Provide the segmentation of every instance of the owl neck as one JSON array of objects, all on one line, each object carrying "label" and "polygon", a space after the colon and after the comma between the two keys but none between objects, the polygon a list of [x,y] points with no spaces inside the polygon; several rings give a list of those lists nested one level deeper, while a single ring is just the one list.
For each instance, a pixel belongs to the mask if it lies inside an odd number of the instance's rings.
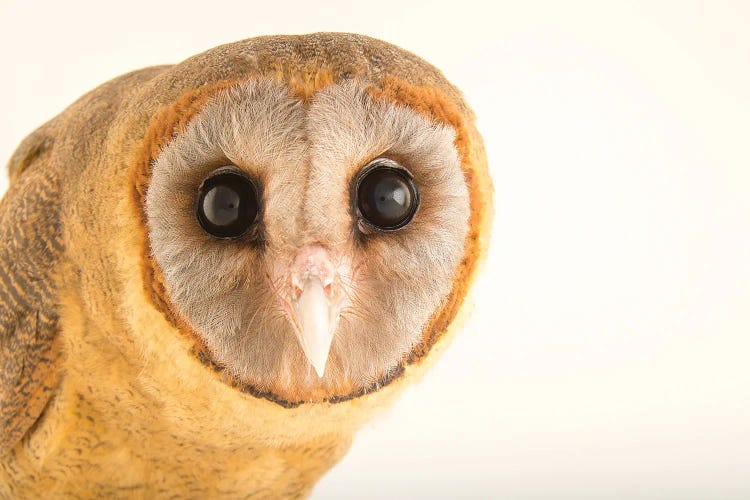
[{"label": "owl neck", "polygon": [[[125,492],[136,497],[157,497],[166,492],[185,498],[245,497],[248,493],[264,491],[272,498],[295,498],[307,496],[319,478],[342,457],[351,441],[341,436],[319,437],[309,442],[274,444],[251,439],[248,432],[235,441],[223,436],[215,436],[215,443],[208,443],[211,430],[189,420],[165,418],[144,411],[143,399],[135,393],[106,400],[96,399],[96,388],[71,375],[64,382],[33,433],[14,450],[7,469],[0,471],[0,483],[15,484],[15,492],[21,497],[32,497],[40,491],[54,491],[62,497],[87,496],[108,497],[121,495]],[[196,431],[196,440],[185,436],[185,428]],[[164,408],[160,413],[167,414],[171,410]],[[176,423],[181,429],[172,428]]]},{"label": "owl neck", "polygon": [[140,330],[122,328],[127,322],[115,312],[93,316],[78,294],[70,293],[62,299],[61,318],[62,336],[67,354],[61,384],[34,429],[13,451],[8,467],[0,472],[0,483],[16,483],[16,494],[55,490],[63,497],[80,495],[83,490],[97,496],[117,496],[125,492],[138,496],[158,496],[159,489],[185,497],[216,497],[220,492],[230,498],[243,497],[250,492],[266,491],[269,497],[297,497],[306,495],[321,476],[346,453],[357,425],[341,425],[338,429],[331,424],[314,425],[331,419],[328,407],[288,409],[267,401],[253,398],[216,380],[212,372],[187,355],[183,339],[159,328],[158,320]]}]

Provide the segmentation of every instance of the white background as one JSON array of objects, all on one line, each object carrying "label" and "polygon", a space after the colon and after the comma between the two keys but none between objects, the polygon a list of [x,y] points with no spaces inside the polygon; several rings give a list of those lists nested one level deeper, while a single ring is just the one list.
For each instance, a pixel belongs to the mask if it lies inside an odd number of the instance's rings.
[{"label": "white background", "polygon": [[164,2],[131,0],[110,7],[101,2],[3,2],[0,7],[0,157],[6,160],[21,139],[84,92],[121,73],[148,65],[176,62],[219,44],[262,34],[351,31],[379,37],[413,51],[441,68],[466,94],[486,140],[496,189],[496,220],[490,258],[476,290],[476,310],[468,326],[422,384],[406,392],[391,412],[363,429],[349,454],[316,488],[314,498],[746,498],[750,497],[750,27],[749,2],[600,2],[500,3],[388,1],[350,2]]}]

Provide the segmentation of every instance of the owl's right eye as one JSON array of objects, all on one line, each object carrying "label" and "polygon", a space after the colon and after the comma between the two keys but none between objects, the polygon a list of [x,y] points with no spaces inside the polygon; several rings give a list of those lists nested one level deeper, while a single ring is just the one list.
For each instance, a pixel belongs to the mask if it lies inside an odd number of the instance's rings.
[{"label": "owl's right eye", "polygon": [[252,179],[240,169],[234,166],[226,166],[218,169],[205,179],[199,188],[195,203],[195,211],[197,220],[201,227],[209,234],[217,238],[232,239],[241,237],[251,228],[258,218],[259,208],[259,202],[258,189]]}]

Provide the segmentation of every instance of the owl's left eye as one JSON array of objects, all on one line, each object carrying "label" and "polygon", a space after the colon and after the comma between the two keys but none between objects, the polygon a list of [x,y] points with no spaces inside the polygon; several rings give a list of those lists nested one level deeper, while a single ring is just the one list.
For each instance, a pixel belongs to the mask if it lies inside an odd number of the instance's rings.
[{"label": "owl's left eye", "polygon": [[256,221],[258,217],[259,208],[258,191],[256,185],[250,177],[238,168],[234,166],[228,166],[217,169],[205,179],[199,188],[195,203],[196,217],[201,227],[212,236],[226,239],[237,238],[245,234]]},{"label": "owl's left eye", "polygon": [[355,201],[356,211],[364,224],[379,231],[395,231],[407,226],[414,216],[419,206],[419,193],[410,173],[396,162],[387,158],[377,158],[365,166],[357,177],[353,193]]}]

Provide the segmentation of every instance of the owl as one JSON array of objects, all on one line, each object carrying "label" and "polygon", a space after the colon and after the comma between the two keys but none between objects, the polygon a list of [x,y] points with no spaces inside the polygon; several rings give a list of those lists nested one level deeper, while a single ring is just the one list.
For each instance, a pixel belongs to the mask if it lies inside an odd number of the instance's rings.
[{"label": "owl", "polygon": [[265,36],[220,46],[175,65],[153,67],[125,74],[88,93],[23,141],[8,163],[10,186],[0,206],[0,497],[295,498],[307,496],[318,479],[345,454],[357,429],[378,409],[386,407],[407,384],[419,379],[452,337],[470,286],[486,252],[490,226],[492,189],[483,145],[471,111],[457,89],[435,68],[413,54],[387,43],[355,34],[319,33],[295,36]]}]

